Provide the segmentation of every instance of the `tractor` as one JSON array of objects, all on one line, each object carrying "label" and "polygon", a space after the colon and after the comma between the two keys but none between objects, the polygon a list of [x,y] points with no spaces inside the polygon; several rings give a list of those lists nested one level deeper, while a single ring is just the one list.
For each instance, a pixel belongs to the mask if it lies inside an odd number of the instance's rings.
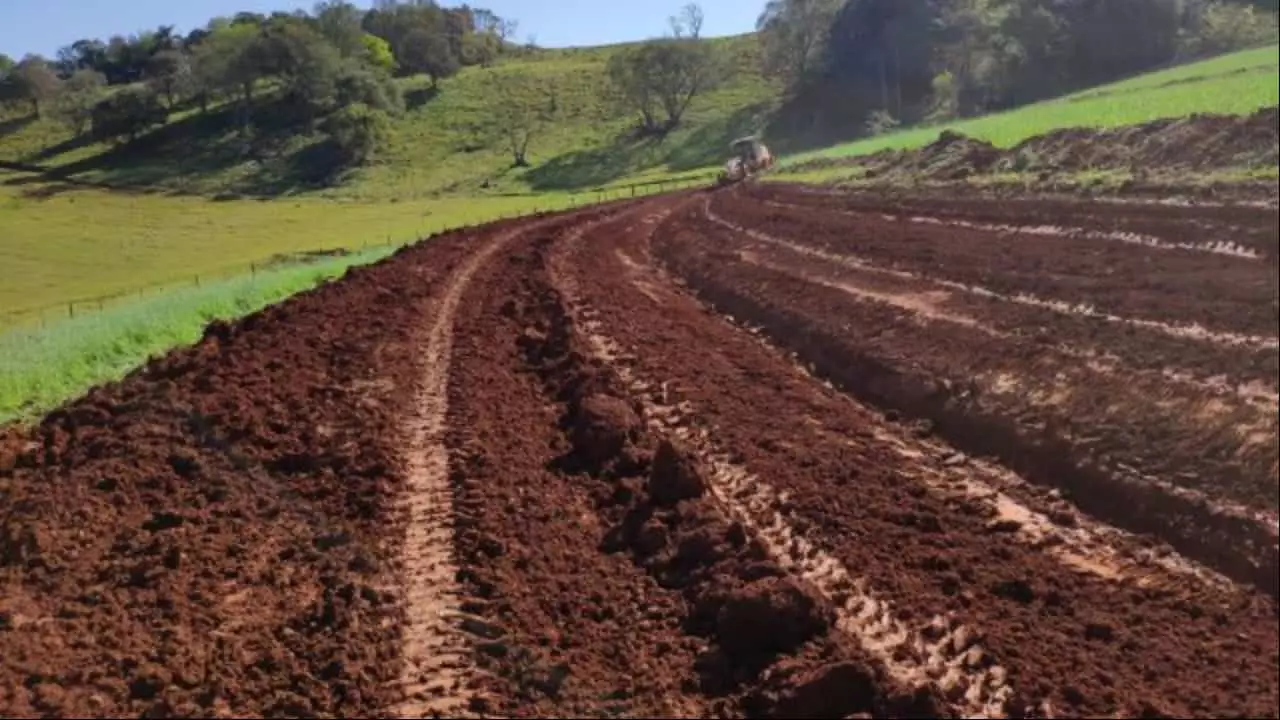
[{"label": "tractor", "polygon": [[719,177],[719,184],[724,185],[740,182],[757,173],[773,166],[774,162],[774,157],[767,147],[756,137],[745,137],[734,141],[730,147],[733,155],[726,164]]}]

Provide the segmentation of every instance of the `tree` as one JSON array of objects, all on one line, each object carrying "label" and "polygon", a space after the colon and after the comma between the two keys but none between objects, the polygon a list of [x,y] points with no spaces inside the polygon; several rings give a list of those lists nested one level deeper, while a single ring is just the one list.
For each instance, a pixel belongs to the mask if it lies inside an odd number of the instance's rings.
[{"label": "tree", "polygon": [[336,82],[342,63],[339,53],[318,31],[295,19],[274,19],[264,28],[249,56],[260,75],[274,77],[279,81],[286,104],[304,120],[311,120],[331,103],[336,90]]},{"label": "tree", "polygon": [[168,107],[173,108],[179,95],[186,93],[192,86],[192,70],[189,56],[177,50],[165,49],[154,54],[148,64],[146,74],[147,80],[157,92],[165,98]]},{"label": "tree", "polygon": [[533,139],[558,115],[558,100],[554,87],[542,83],[535,77],[527,73],[505,72],[491,70],[486,82],[489,96],[501,99],[496,105],[493,125],[512,158],[512,167],[529,167],[528,152]]},{"label": "tree", "polygon": [[1202,57],[1275,42],[1278,34],[1276,15],[1259,9],[1257,5],[1214,1],[1195,8],[1191,16],[1189,25],[1180,42],[1180,55],[1187,58]]},{"label": "tree", "polygon": [[[627,106],[640,113],[643,131],[650,132],[666,132],[679,124],[693,99],[699,94],[713,87],[719,78],[719,61],[709,43],[694,39],[673,37],[648,42],[629,50],[620,52],[610,61],[609,76],[617,94]],[[660,124],[656,115],[659,107],[666,116]]]},{"label": "tree", "polygon": [[645,72],[642,50],[618,51],[609,60],[607,72],[614,91],[624,108],[640,114],[641,130],[648,135],[661,131],[658,102],[653,86]]},{"label": "tree", "polygon": [[49,65],[44,59],[34,55],[27,55],[10,72],[10,81],[13,85],[16,96],[31,103],[33,113],[38,117],[42,116],[42,112],[47,103],[55,97],[59,89],[61,82]]},{"label": "tree", "polygon": [[8,56],[0,52],[0,78],[5,77],[10,70],[17,64]]},{"label": "tree", "polygon": [[400,49],[399,60],[402,67],[413,73],[425,73],[430,77],[433,89],[437,87],[440,79],[450,77],[460,69],[459,59],[454,53],[446,36],[423,29],[416,29],[406,36]]},{"label": "tree", "polygon": [[106,83],[106,76],[96,70],[82,69],[73,73],[63,84],[53,104],[53,111],[57,117],[78,135],[84,132],[92,119],[94,109],[101,100]]},{"label": "tree", "polygon": [[151,127],[162,124],[166,121],[168,113],[155,93],[147,89],[132,87],[122,90],[97,104],[92,113],[93,136],[100,141],[110,140],[117,141],[125,139],[132,143],[141,134]]},{"label": "tree", "polygon": [[370,162],[376,155],[377,150],[386,144],[391,134],[391,123],[387,113],[358,103],[341,108],[326,119],[322,126],[323,131],[330,136],[336,145],[345,163],[349,165],[361,165]]},{"label": "tree", "polygon": [[388,73],[394,72],[397,67],[395,57],[389,43],[383,39],[368,33],[363,33],[362,39],[365,49],[363,59],[372,66]]},{"label": "tree", "polygon": [[495,31],[500,41],[500,47],[504,48],[517,34],[519,27],[518,21],[511,19],[501,19],[495,27]]},{"label": "tree", "polygon": [[348,60],[342,66],[335,81],[335,100],[339,108],[359,104],[391,114],[398,114],[404,110],[403,96],[399,87],[386,72],[366,64]]},{"label": "tree", "polygon": [[762,58],[766,74],[783,79],[793,89],[808,79],[810,73],[820,61],[833,20],[841,5],[840,0],[770,0],[756,22],[762,48]]},{"label": "tree", "polygon": [[314,7],[315,22],[319,31],[338,51],[344,57],[357,57],[366,51],[365,33],[361,26],[363,15],[361,10],[347,0],[323,0]]},{"label": "tree", "polygon": [[700,38],[705,15],[700,5],[696,3],[688,3],[681,9],[680,13],[670,18],[669,22],[674,38],[689,38],[695,40]]}]

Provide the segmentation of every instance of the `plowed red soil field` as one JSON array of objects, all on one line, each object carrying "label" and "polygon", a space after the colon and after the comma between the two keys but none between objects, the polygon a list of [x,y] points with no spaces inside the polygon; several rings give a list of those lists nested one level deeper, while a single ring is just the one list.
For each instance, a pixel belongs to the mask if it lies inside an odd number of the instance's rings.
[{"label": "plowed red soil field", "polygon": [[1055,199],[897,198],[750,184],[712,192],[674,194],[444,234],[238,323],[212,325],[197,346],[177,351],[0,440],[0,715],[21,717],[314,716],[409,717],[1275,717],[1280,716],[1280,560],[1278,228],[1274,209]]}]

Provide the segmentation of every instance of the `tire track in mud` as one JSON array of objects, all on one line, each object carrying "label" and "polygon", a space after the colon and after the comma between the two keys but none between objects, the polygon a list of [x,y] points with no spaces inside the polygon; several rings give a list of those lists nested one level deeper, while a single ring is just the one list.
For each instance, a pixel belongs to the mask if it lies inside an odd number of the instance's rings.
[{"label": "tire track in mud", "polygon": [[[874,214],[887,221],[894,222],[903,221],[919,224],[958,228],[1002,234],[1048,237],[1048,238],[1105,240],[1169,251],[1186,251],[1227,256],[1250,261],[1261,261],[1266,258],[1261,252],[1232,241],[1223,241],[1192,243],[1188,242],[1170,242],[1154,235],[1133,232],[1089,230],[1085,228],[1057,225],[1040,225],[978,222],[954,218],[883,212]],[[774,200],[765,200],[764,205],[785,210],[802,211],[813,208],[808,206]],[[852,210],[837,210],[838,215],[854,218],[869,216],[871,212]]]},{"label": "tire track in mud", "polygon": [[[852,280],[799,267],[765,258],[752,248],[737,252],[742,262],[846,293],[861,300],[895,307],[920,318],[922,322],[937,321],[960,326],[998,340],[1015,339],[1012,333],[989,324],[972,313],[949,310],[942,306],[953,296],[946,291],[879,290],[863,286]],[[1198,378],[1190,373],[1163,368],[1157,372],[1140,367],[1126,367],[1126,360],[1118,356],[1102,354],[1098,351],[1082,350],[1063,344],[1055,348],[1055,352],[1080,362],[1081,366],[1101,375],[1128,372],[1155,379],[1160,383],[1180,385],[1190,390],[1219,397],[1234,398],[1259,411],[1263,420],[1273,417],[1280,408],[1280,395],[1257,381],[1230,383],[1220,376],[1216,382]],[[788,252],[787,248],[773,246],[776,251]]]},{"label": "tire track in mud", "polygon": [[[1003,395],[1005,404],[1022,405],[1029,396],[1049,414],[1061,416],[1071,404],[1080,405],[1087,390],[1115,384],[1116,374],[1130,379],[1113,393],[1098,396],[1105,402],[1115,402],[1126,407],[1145,407],[1152,426],[1183,435],[1187,447],[1194,448],[1212,438],[1238,438],[1234,467],[1226,469],[1240,478],[1253,471],[1264,473],[1275,461],[1274,446],[1268,455],[1268,444],[1276,432],[1276,397],[1248,384],[1234,386],[1128,367],[1116,362],[1110,365],[1095,353],[1082,352],[1064,344],[1033,349],[1038,364],[1029,364],[1025,355],[1017,362],[988,362],[973,351],[974,342],[967,331],[982,333],[995,342],[1026,348],[1026,337],[1015,327],[1009,333],[981,321],[979,313],[938,307],[948,296],[886,283],[868,283],[867,278],[842,267],[805,260],[804,254],[792,256],[786,248],[722,238],[720,242],[734,251],[744,264],[796,280],[849,295],[876,317],[880,307],[890,307],[903,312],[925,328],[930,321],[950,324],[932,326],[955,340],[973,362],[972,371],[957,376],[952,369],[937,366],[932,355],[922,362],[957,384],[965,384],[993,398]],[[1224,496],[1212,502],[1203,493],[1213,487],[1181,487],[1168,481],[1179,472],[1191,471],[1194,461],[1179,465],[1172,460],[1147,470],[1148,480],[1171,493],[1187,493],[1188,498],[1240,518],[1251,518],[1276,529],[1276,514],[1249,508]],[[1047,361],[1060,368],[1057,372],[1045,373]],[[954,333],[957,325],[967,332]],[[912,335],[920,334],[904,327]]]},{"label": "tire track in mud", "polygon": [[[1019,527],[1015,534],[1027,544],[1057,557],[1068,567],[1109,579],[1172,587],[1190,578],[1221,589],[1232,587],[1232,581],[1212,569],[1175,552],[1154,551],[1129,532],[1091,518],[1059,498],[1043,499],[1024,478],[1001,466],[970,457],[941,442],[897,432],[887,423],[872,426],[872,434],[904,462],[917,464],[926,457],[941,460],[936,467],[925,467],[923,479],[936,494],[983,503],[995,523]],[[805,277],[807,281],[828,285],[874,302],[882,302],[944,322],[953,322],[998,338],[1006,335],[981,323],[979,319],[934,309],[928,298],[865,290],[852,286]],[[772,343],[764,329],[746,325],[734,317],[721,316],[755,338],[760,345],[809,380],[836,391],[830,382],[815,374],[813,367],[798,360],[794,354]],[[615,252],[632,274],[652,276],[652,280],[631,279],[648,297],[655,286],[680,284],[659,267],[643,267],[618,247]],[[1244,518],[1253,518],[1257,513],[1247,508],[1212,502],[1216,507]],[[1187,493],[1202,502],[1210,503],[1207,497],[1165,484],[1165,491]],[[827,440],[833,443],[849,443],[847,439],[830,433]],[[748,258],[743,261],[773,267],[768,261]],[[849,397],[860,413],[874,414]]]},{"label": "tire track in mud", "polygon": [[[1131,575],[1113,579],[1105,567],[1066,571],[1054,537],[1039,545],[1011,531],[1017,520],[999,517],[1012,507],[997,497],[977,503],[965,501],[965,475],[974,463],[941,456],[908,440],[908,449],[926,457],[886,454],[882,437],[845,408],[848,400],[798,380],[788,380],[729,331],[718,329],[675,290],[666,290],[660,311],[631,284],[604,281],[630,272],[615,256],[619,246],[634,259],[647,256],[641,236],[616,227],[597,233],[573,260],[581,290],[612,338],[628,351],[622,360],[639,380],[665,379],[660,389],[648,388],[660,406],[690,402],[685,413],[715,437],[717,449],[732,452],[731,463],[771,480],[787,523],[850,568],[864,569],[876,588],[918,623],[948,610],[983,635],[983,646],[1007,668],[1016,690],[1009,713],[1053,711],[1074,714],[1164,712],[1214,715],[1217,708],[1266,707],[1275,690],[1266,690],[1269,632],[1254,629],[1268,602],[1206,571],[1203,581],[1143,560],[1140,552],[1113,559],[1117,564],[1130,560]],[[1186,616],[1184,605],[1231,608],[1221,617],[1239,630],[1237,649],[1204,646],[1198,633],[1215,633],[1214,621]],[[692,225],[685,242],[705,245],[714,266],[724,266],[713,235],[699,238]],[[1234,676],[1213,670],[1214,663],[1254,658]],[[665,228],[656,253],[666,260],[671,228]],[[927,471],[937,465],[949,479],[934,485]],[[1171,690],[1190,681],[1204,686],[1186,695]],[[1173,649],[1203,646],[1197,658]],[[721,349],[699,361],[703,344]],[[999,488],[998,478],[978,474],[976,478]],[[852,453],[837,449],[842,441],[853,443]],[[958,587],[945,579],[959,572]],[[1103,542],[1120,545],[1124,534]],[[1141,668],[1165,668],[1144,675]],[[1227,689],[1238,681],[1241,693]]]},{"label": "tire track in mud", "polygon": [[712,222],[760,241],[786,248],[792,251],[857,269],[904,279],[930,282],[940,286],[981,297],[1046,309],[1064,315],[1077,315],[1110,323],[1150,329],[1170,336],[1201,341],[1229,347],[1255,348],[1269,350],[1280,349],[1280,340],[1261,336],[1211,330],[1198,324],[1175,324],[1140,318],[1128,318],[1101,311],[1090,305],[1043,298],[1028,293],[1004,294],[984,287],[924,275],[910,271],[883,267],[864,257],[848,253],[835,253],[797,243],[728,221],[713,211],[707,203],[704,215]]},{"label": "tire track in mud", "polygon": [[[977,406],[921,397],[911,382],[904,386],[898,376],[902,368],[886,370],[869,357],[859,371],[845,364],[833,365],[829,358],[858,356],[856,348],[845,345],[837,336],[824,329],[803,342],[806,359],[817,363],[822,373],[860,395],[867,392],[880,403],[932,420],[953,443],[971,452],[992,454],[1012,468],[1024,471],[1039,485],[1063,489],[1085,511],[1106,522],[1133,532],[1154,534],[1186,555],[1237,581],[1252,584],[1274,597],[1277,591],[1275,563],[1278,530],[1275,513],[1243,505],[1142,472],[1128,465],[1101,466],[1068,450],[1036,440],[1036,428],[1019,430],[1006,411],[996,414]],[[758,308],[756,300],[715,282],[716,305],[726,302],[748,313],[764,313],[761,320],[775,333],[794,326],[798,320],[774,308]],[[1119,493],[1130,499],[1120,504],[1107,498]],[[1138,514],[1129,512],[1129,503],[1145,509]]]},{"label": "tire track in mud", "polygon": [[[596,357],[608,364],[621,378],[632,396],[643,404],[645,421],[655,433],[676,437],[692,449],[698,463],[706,472],[712,493],[729,514],[765,545],[780,566],[811,584],[836,606],[837,628],[857,641],[861,648],[882,665],[893,682],[907,692],[932,686],[938,689],[955,711],[966,717],[1003,717],[1014,692],[1007,682],[1007,673],[981,645],[979,633],[949,617],[938,615],[919,628],[897,617],[893,606],[870,588],[865,578],[853,576],[845,566],[791,526],[777,509],[786,499],[717,446],[710,431],[697,425],[696,410],[688,403],[663,402],[664,386],[636,376],[628,365],[626,353],[604,331],[593,310],[584,304],[571,270],[564,266],[563,254],[583,238],[585,230],[579,228],[561,242],[559,263],[553,260],[553,283],[559,288],[577,325],[581,327]],[[650,216],[645,220],[649,225],[662,218]]]},{"label": "tire track in mud", "polygon": [[520,235],[536,231],[545,221],[504,231],[479,248],[453,276],[436,309],[434,320],[422,343],[423,372],[417,394],[415,415],[408,421],[407,486],[401,502],[408,519],[400,557],[406,582],[406,619],[403,634],[403,667],[398,685],[405,698],[389,711],[398,717],[456,716],[470,705],[461,695],[476,684],[459,623],[464,617],[459,607],[458,568],[453,556],[454,501],[449,478],[449,452],[445,444],[449,378],[457,309],[476,272]]}]

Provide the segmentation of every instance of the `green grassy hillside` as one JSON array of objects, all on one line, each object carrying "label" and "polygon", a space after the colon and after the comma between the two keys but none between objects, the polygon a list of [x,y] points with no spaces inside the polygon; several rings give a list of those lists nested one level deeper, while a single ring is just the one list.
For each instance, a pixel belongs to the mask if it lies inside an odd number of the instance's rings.
[{"label": "green grassy hillside", "polygon": [[[1243,114],[1280,104],[1280,46],[1271,45],[1159,71],[1006,112],[925,127],[913,128],[784,158],[780,166],[800,171],[811,161],[863,155],[884,150],[917,148],[936,140],[940,131],[948,129],[1007,148],[1040,134],[1067,127],[1114,127],[1200,113]],[[806,175],[809,179],[822,180],[841,174],[839,170],[830,168]]]},{"label": "green grassy hillside", "polygon": [[[416,199],[444,194],[473,196],[517,192],[574,191],[627,180],[630,176],[678,173],[722,162],[729,141],[740,134],[760,130],[779,96],[776,88],[762,78],[754,35],[714,40],[731,70],[717,90],[696,98],[682,126],[664,138],[629,139],[636,118],[608,99],[606,63],[617,47],[545,50],[502,60],[491,70],[470,66],[432,91],[425,77],[401,79],[409,110],[395,122],[391,141],[378,162],[316,192],[317,137],[295,137],[263,162],[245,162],[243,141],[217,111],[205,118],[194,112],[184,112],[128,150],[78,140],[55,122],[11,119],[8,133],[0,130],[0,161],[28,163],[50,171],[73,174],[78,180],[120,187],[159,189],[206,195],[229,193],[275,197],[305,190],[323,196],[375,201]],[[562,119],[533,138],[530,169],[514,170],[493,119],[495,107],[505,101],[488,90],[488,73],[533,75],[556,89]]]}]

